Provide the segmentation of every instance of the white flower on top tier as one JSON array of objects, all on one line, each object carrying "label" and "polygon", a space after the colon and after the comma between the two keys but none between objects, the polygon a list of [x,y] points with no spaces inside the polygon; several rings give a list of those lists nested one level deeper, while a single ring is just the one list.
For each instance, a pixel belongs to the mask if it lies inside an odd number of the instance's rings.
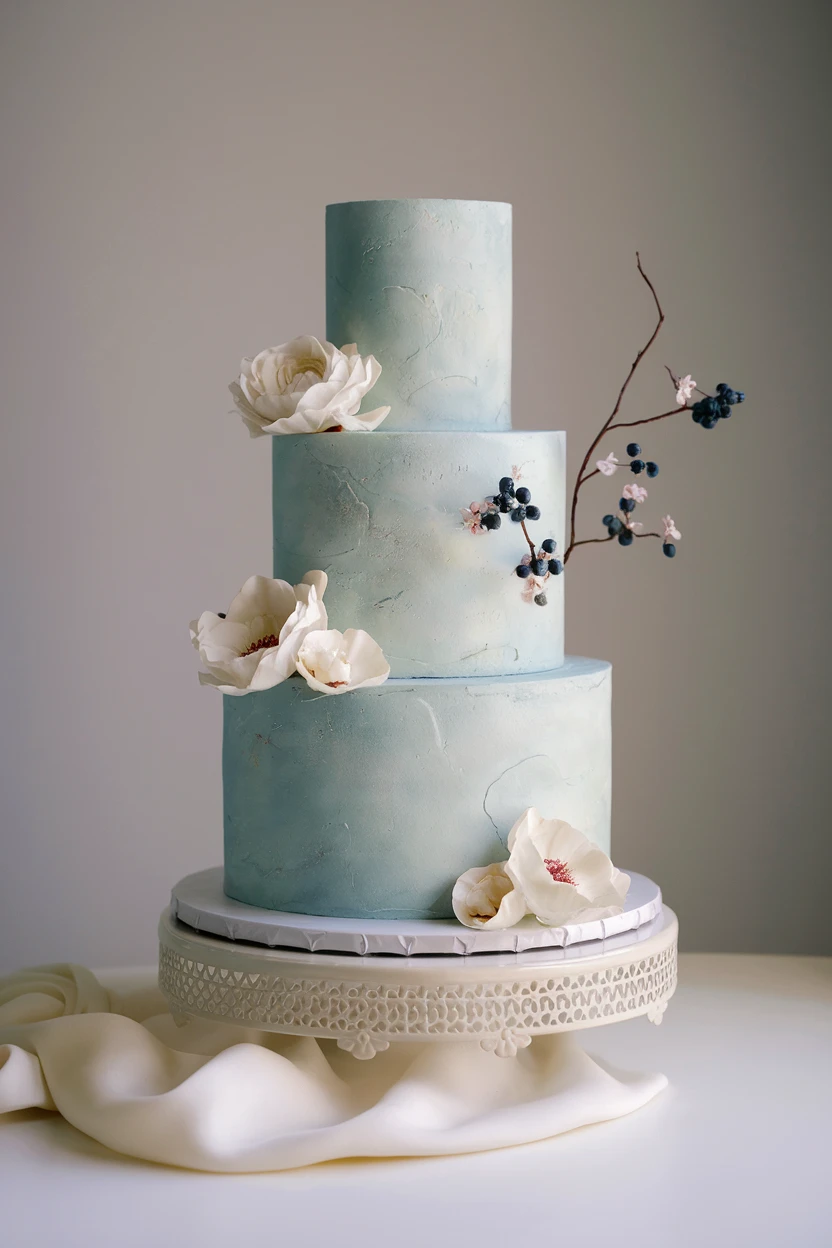
[{"label": "white flower on top tier", "polygon": [[329,620],[322,599],[327,582],[326,573],[314,570],[304,577],[302,583],[293,587],[285,581],[256,576],[250,577],[234,599],[226,616],[207,611],[190,625],[191,639],[207,671],[199,674],[200,682],[231,695],[241,695],[270,688],[282,682],[295,672],[298,649],[309,631],[325,629]]},{"label": "white flower on top tier", "polygon": [[384,407],[359,415],[362,399],[378,380],[382,369],[373,356],[361,357],[353,343],[338,350],[333,344],[308,336],[302,336],[282,345],[264,350],[252,359],[243,358],[240,377],[229,388],[239,411],[252,436],[311,433],[340,428],[350,431],[373,430],[389,415],[390,407]]},{"label": "white flower on top tier", "polygon": [[525,898],[505,872],[505,863],[495,863],[487,866],[474,868],[462,874],[455,884],[452,895],[452,905],[457,919],[465,926],[471,928],[503,929],[513,926],[521,920],[528,911]]},{"label": "white flower on top tier", "polygon": [[606,854],[564,820],[543,818],[535,808],[529,808],[511,829],[508,842],[510,856],[504,867],[506,874],[525,899],[527,908],[546,926],[556,926],[575,921],[588,921],[605,918],[621,913],[630,882],[629,877],[615,868]]},{"label": "white flower on top tier", "polygon": [[349,629],[343,634],[336,630],[314,631],[307,633],[297,653],[297,670],[312,688],[324,694],[338,694],[385,683],[390,673],[390,668],[380,647],[364,630]]}]

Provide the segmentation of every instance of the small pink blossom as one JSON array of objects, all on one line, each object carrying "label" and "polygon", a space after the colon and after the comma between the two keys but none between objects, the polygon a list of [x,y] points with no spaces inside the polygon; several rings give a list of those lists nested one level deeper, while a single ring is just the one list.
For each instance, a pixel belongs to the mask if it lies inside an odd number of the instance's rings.
[{"label": "small pink blossom", "polygon": [[676,400],[679,405],[687,404],[696,388],[696,383],[689,374],[677,381],[677,387]]},{"label": "small pink blossom", "polygon": [[473,534],[479,534],[484,532],[481,521],[483,512],[484,504],[472,502],[469,507],[460,509],[463,524],[466,529]]},{"label": "small pink blossom", "polygon": [[612,476],[615,472],[618,466],[618,460],[614,452],[610,452],[606,458],[596,461],[597,470],[606,476]]},{"label": "small pink blossom", "polygon": [[668,515],[662,518],[662,523],[664,527],[664,541],[667,542],[671,540],[678,540],[682,537],[680,531],[676,528],[675,523],[670,515]]},{"label": "small pink blossom", "polygon": [[647,489],[635,483],[628,483],[623,489],[622,496],[627,499],[631,499],[638,503],[642,503],[647,500],[648,494]]},{"label": "small pink blossom", "polygon": [[624,523],[627,529],[634,532],[643,527],[642,522],[636,521],[630,513],[624,515]]},{"label": "small pink blossom", "polygon": [[515,484],[522,479],[521,467],[517,465],[512,465],[511,474],[513,480]]}]

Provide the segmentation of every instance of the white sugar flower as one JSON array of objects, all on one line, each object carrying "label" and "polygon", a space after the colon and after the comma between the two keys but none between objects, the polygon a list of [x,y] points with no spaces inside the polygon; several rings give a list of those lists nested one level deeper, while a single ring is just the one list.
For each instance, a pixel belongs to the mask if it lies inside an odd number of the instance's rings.
[{"label": "white sugar flower", "polygon": [[596,466],[599,472],[606,476],[612,476],[619,465],[619,461],[612,451],[606,458],[596,461]]},{"label": "white sugar flower", "polygon": [[678,380],[677,385],[676,400],[679,405],[686,404],[692,396],[696,388],[696,383],[689,374]]},{"label": "white sugar flower", "polygon": [[535,808],[529,808],[511,829],[508,842],[510,856],[505,866],[505,873],[525,899],[528,910],[547,926],[557,926],[579,920],[584,922],[614,916],[622,911],[630,881],[627,875],[617,870],[604,852],[563,820],[543,818]]},{"label": "white sugar flower", "polygon": [[635,531],[643,527],[643,523],[634,519],[632,513],[626,513],[623,517],[623,522],[626,528],[635,533]]},{"label": "white sugar flower", "polygon": [[463,873],[457,880],[452,893],[452,905],[457,919],[465,926],[471,928],[503,929],[513,926],[523,918],[527,911],[525,899],[505,872],[505,863],[495,863],[487,866],[474,868]]},{"label": "white sugar flower", "polygon": [[380,685],[386,681],[390,673],[390,668],[380,647],[365,631],[350,629],[343,634],[336,630],[307,632],[297,654],[297,670],[314,690],[327,694],[338,694],[362,688]]},{"label": "white sugar flower", "polygon": [[638,503],[643,503],[648,498],[648,492],[646,488],[634,483],[629,483],[623,487],[622,495],[624,498],[631,499]]},{"label": "white sugar flower", "polygon": [[362,399],[380,377],[381,367],[373,356],[361,357],[353,343],[338,350],[333,344],[308,336],[302,336],[282,345],[264,350],[252,359],[242,360],[240,377],[229,388],[239,411],[252,436],[309,433],[315,433],[337,428],[354,431],[375,429],[390,412],[389,406],[358,415]]},{"label": "white sugar flower", "polygon": [[302,583],[293,587],[285,581],[257,576],[250,577],[234,599],[225,616],[206,611],[190,625],[191,640],[207,670],[199,673],[200,683],[212,686],[229,695],[241,695],[270,688],[287,679],[296,669],[297,654],[304,637],[312,630],[326,629],[328,620],[322,598],[327,582],[326,573],[314,570],[304,577]]},{"label": "white sugar flower", "polygon": [[664,542],[679,540],[682,536],[671,516],[668,515],[662,518],[662,523],[664,527]]}]

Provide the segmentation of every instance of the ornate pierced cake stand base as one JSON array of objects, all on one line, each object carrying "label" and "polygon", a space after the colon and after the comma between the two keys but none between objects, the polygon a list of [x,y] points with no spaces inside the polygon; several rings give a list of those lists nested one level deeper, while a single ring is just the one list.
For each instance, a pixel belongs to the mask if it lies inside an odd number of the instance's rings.
[{"label": "ornate pierced cake stand base", "polygon": [[[634,932],[565,949],[462,957],[367,957],[315,954],[240,944],[196,933],[165,913],[160,924],[160,986],[177,1021],[200,1020],[245,1029],[239,1039],[267,1046],[285,1061],[287,1085],[279,1106],[287,1121],[272,1142],[272,1169],[341,1157],[431,1155],[487,1150],[546,1138],[574,1128],[622,1116],[644,1105],[667,1085],[664,1075],[631,1075],[613,1071],[584,1052],[569,1033],[644,1015],[658,1024],[676,985],[676,917],[666,906],[656,920]],[[376,1058],[369,1065],[352,1058]]]}]

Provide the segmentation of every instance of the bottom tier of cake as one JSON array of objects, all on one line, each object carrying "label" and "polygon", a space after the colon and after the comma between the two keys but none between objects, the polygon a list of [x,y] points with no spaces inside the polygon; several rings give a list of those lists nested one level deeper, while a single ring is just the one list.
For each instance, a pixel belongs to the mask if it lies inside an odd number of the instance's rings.
[{"label": "bottom tier of cake", "polygon": [[298,913],[364,918],[441,918],[452,916],[451,891],[456,878],[470,867],[505,859],[508,830],[527,807],[535,806],[547,817],[564,818],[609,853],[611,756],[610,725],[611,666],[605,662],[573,657],[553,671],[514,678],[390,680],[382,686],[338,696],[319,695],[297,678],[250,697],[225,697],[223,758],[226,894],[251,905]]}]

